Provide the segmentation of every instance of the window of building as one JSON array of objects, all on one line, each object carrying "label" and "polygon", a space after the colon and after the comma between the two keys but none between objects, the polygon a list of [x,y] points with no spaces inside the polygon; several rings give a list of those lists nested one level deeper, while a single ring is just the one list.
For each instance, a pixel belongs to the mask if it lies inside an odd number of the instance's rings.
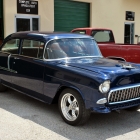
[{"label": "window of building", "polygon": [[38,15],[26,15],[18,14],[16,15],[15,16],[15,32],[24,31],[39,31],[39,19],[40,19]]}]

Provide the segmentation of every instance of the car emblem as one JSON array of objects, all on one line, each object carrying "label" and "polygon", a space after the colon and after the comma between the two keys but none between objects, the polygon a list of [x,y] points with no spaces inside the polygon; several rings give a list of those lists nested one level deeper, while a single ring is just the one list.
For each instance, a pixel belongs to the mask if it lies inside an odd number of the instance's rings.
[{"label": "car emblem", "polygon": [[121,65],[123,69],[135,69],[135,67],[134,67],[130,64],[123,64]]}]

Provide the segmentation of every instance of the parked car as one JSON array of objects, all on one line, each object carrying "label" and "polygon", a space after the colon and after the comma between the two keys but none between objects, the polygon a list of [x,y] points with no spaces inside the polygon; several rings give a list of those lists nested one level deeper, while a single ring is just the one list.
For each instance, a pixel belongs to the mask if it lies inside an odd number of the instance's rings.
[{"label": "parked car", "polygon": [[71,125],[77,125],[85,123],[90,116],[90,112],[109,113],[114,110],[126,109],[131,110],[138,110],[140,103],[140,65],[131,63],[104,58],[101,53],[96,42],[92,37],[85,35],[69,33],[59,33],[37,32],[18,32],[10,35],[5,39],[0,49],[0,91],[5,91],[7,87],[14,89],[22,93],[42,101],[49,104],[58,103],[60,114],[65,122]]},{"label": "parked car", "polygon": [[103,56],[106,57],[119,60],[131,62],[138,63],[140,63],[140,44],[121,44],[115,43],[115,41],[113,33],[111,29],[99,28],[92,28],[86,27],[88,28],[77,28],[72,30],[71,32],[76,33],[86,34],[92,36],[96,40],[101,51]]}]

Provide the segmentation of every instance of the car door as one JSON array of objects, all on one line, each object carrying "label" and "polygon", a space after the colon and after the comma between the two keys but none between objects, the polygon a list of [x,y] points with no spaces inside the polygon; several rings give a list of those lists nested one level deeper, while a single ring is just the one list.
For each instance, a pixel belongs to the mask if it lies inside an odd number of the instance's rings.
[{"label": "car door", "polygon": [[12,87],[11,80],[12,80],[12,76],[11,78],[12,73],[16,72],[12,70],[12,64],[10,60],[11,55],[18,55],[19,51],[19,49],[20,39],[10,38],[12,39],[10,39],[6,42],[5,42],[1,48],[0,53],[0,78],[2,83],[8,86]]},{"label": "car door", "polygon": [[37,98],[43,98],[43,84],[44,70],[43,51],[44,42],[32,40],[24,39],[21,44],[21,46],[20,55],[11,55],[11,60],[13,63],[13,69],[15,72],[12,76],[12,80],[13,86],[14,88],[27,94]]}]

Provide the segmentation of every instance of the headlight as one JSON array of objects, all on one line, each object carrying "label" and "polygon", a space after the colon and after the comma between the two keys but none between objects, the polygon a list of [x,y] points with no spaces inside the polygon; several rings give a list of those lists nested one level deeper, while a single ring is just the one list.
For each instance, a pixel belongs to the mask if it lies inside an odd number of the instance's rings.
[{"label": "headlight", "polygon": [[103,93],[107,93],[109,91],[110,87],[110,81],[106,81],[100,85],[99,88],[100,92]]}]

